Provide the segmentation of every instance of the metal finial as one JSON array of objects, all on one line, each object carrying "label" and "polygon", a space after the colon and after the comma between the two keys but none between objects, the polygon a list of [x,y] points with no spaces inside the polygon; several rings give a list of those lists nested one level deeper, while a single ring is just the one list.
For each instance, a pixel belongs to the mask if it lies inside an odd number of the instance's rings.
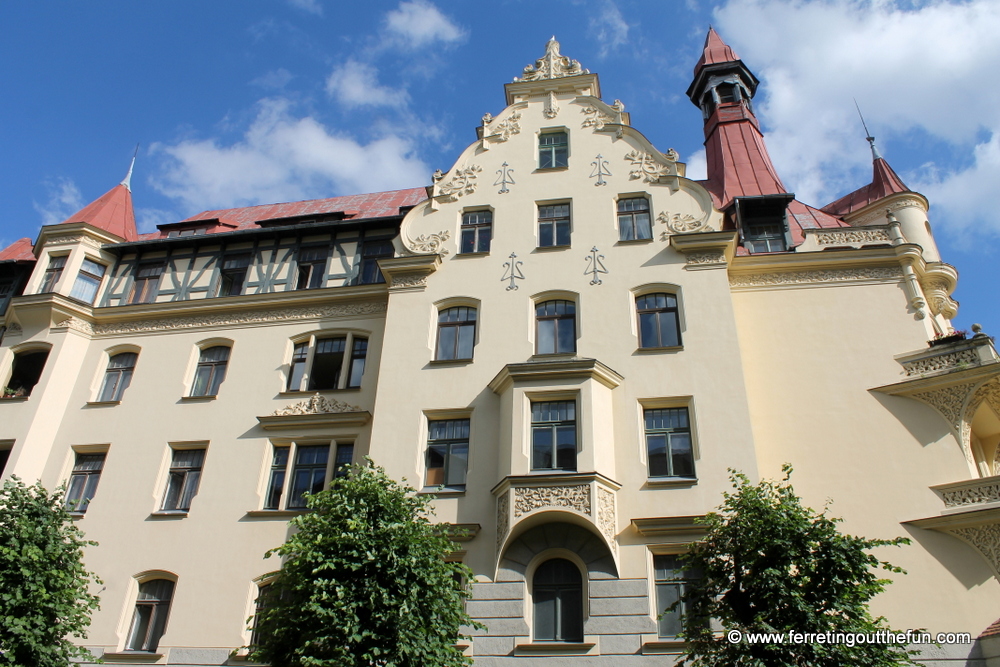
[{"label": "metal finial", "polygon": [[137,143],[128,171],[124,179],[120,184],[125,186],[130,192],[131,190],[130,183],[133,171],[134,165],[139,148],[139,144]]},{"label": "metal finial", "polygon": [[855,97],[854,101],[866,134],[866,139],[869,143],[871,148],[873,160],[883,159],[875,145],[875,137],[871,135],[867,127],[861,111],[856,99]]}]

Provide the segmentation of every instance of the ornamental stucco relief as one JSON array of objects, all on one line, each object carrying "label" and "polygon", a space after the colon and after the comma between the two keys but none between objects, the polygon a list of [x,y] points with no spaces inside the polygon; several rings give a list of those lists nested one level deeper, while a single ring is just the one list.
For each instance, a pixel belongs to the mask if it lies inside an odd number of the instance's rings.
[{"label": "ornamental stucco relief", "polygon": [[550,507],[560,507],[572,509],[588,515],[592,514],[590,485],[585,484],[572,486],[536,487],[515,487],[514,516],[518,517],[538,509]]},{"label": "ornamental stucco relief", "polygon": [[494,120],[490,125],[487,136],[494,142],[503,142],[508,141],[511,136],[520,133],[520,126],[519,122],[521,118],[521,112],[514,112],[509,117],[493,126]]},{"label": "ornamental stucco relief", "polygon": [[443,245],[450,237],[450,230],[444,230],[434,233],[421,235],[414,239],[409,244],[409,249],[415,253],[432,254],[439,254],[443,256],[448,256],[448,251]]},{"label": "ornamental stucco relief", "polygon": [[[688,214],[674,213],[674,214],[664,211],[657,216],[657,221],[666,226],[670,233],[681,234],[714,231],[711,227],[707,225],[708,217],[707,213],[700,219]],[[669,234],[664,234],[665,241]]]},{"label": "ornamental stucco relief", "polygon": [[950,423],[957,433],[961,433],[963,419],[962,410],[966,398],[975,386],[975,382],[970,382],[925,392],[915,393],[913,396],[927,403],[939,411],[944,418]]},{"label": "ornamental stucco relief", "polygon": [[957,352],[940,355],[903,363],[904,371],[906,376],[913,376],[965,366],[979,365],[979,357],[975,349],[966,349]]},{"label": "ornamental stucco relief", "polygon": [[617,543],[615,539],[616,529],[615,501],[613,492],[603,487],[598,487],[598,526],[603,535],[606,537],[613,550],[617,553]]},{"label": "ornamental stucco relief", "polygon": [[505,491],[497,500],[497,546],[498,552],[501,547],[506,536],[509,531],[509,491]]},{"label": "ornamental stucco relief", "polygon": [[542,58],[537,60],[534,66],[528,64],[524,69],[521,77],[515,77],[514,82],[525,81],[534,81],[546,79],[553,79],[589,73],[589,70],[583,69],[577,61],[561,55],[560,50],[560,43],[553,38],[546,44],[546,53]]},{"label": "ornamental stucco relief", "polygon": [[550,91],[547,97],[543,110],[543,114],[546,118],[551,119],[555,118],[558,114],[560,110],[557,100],[556,95],[554,91]]},{"label": "ornamental stucco relief", "polygon": [[101,242],[87,235],[68,235],[49,238],[46,242],[46,246],[53,245],[64,245],[82,243],[91,247],[99,249],[104,245]]},{"label": "ornamental stucco relief", "polygon": [[478,185],[477,176],[482,170],[480,166],[472,164],[465,168],[456,170],[450,180],[446,183],[435,187],[435,197],[447,202],[453,202],[458,200],[461,196],[474,193]]},{"label": "ornamental stucco relief", "polygon": [[21,325],[15,322],[10,322],[12,323],[7,324],[5,333],[6,335],[15,336],[21,335],[23,332]]},{"label": "ornamental stucco relief", "polygon": [[842,282],[861,280],[892,279],[903,278],[903,271],[897,266],[892,267],[872,267],[807,271],[798,271],[775,273],[734,275],[730,277],[730,286],[737,287],[772,286],[798,284]]},{"label": "ornamental stucco relief", "polygon": [[992,566],[995,572],[1000,573],[1000,524],[990,524],[988,525],[950,529],[949,532],[963,539],[975,547]]},{"label": "ornamental stucco relief", "polygon": [[661,177],[669,175],[669,168],[665,165],[658,162],[650,155],[640,151],[634,150],[625,155],[625,160],[629,161],[634,168],[629,173],[630,180],[636,180],[641,179],[646,183],[657,183]]},{"label": "ornamental stucco relief", "polygon": [[724,251],[691,252],[686,254],[686,263],[693,265],[722,264],[726,264],[726,259]]},{"label": "ornamental stucco relief", "polygon": [[840,230],[819,232],[816,236],[817,244],[821,246],[840,245],[860,244],[880,242],[888,242],[891,240],[887,230],[883,229],[855,229],[842,231]]},{"label": "ornamental stucco relief", "polygon": [[390,288],[413,287],[421,287],[427,285],[428,277],[428,273],[409,273],[411,274],[392,275]]},{"label": "ornamental stucco relief", "polygon": [[319,414],[358,412],[364,411],[360,407],[344,403],[335,399],[328,399],[318,393],[306,400],[272,412],[272,416],[312,415]]},{"label": "ornamental stucco relief", "polygon": [[942,497],[946,507],[958,507],[983,503],[1000,502],[1000,482],[982,485],[971,488],[960,489],[949,491],[942,491]]},{"label": "ornamental stucco relief", "polygon": [[605,113],[593,105],[585,105],[581,110],[586,117],[582,124],[582,128],[593,127],[595,132],[604,129],[605,125],[618,123],[618,121],[610,115]]}]

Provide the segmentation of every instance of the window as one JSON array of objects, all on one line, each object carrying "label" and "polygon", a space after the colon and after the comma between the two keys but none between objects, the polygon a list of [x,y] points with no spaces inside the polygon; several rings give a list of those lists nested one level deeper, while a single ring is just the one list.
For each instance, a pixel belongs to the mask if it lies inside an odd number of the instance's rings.
[{"label": "window", "polygon": [[298,259],[298,275],[296,289],[314,289],[323,287],[325,282],[326,266],[329,250],[325,245],[320,247],[304,247],[300,249]]},{"label": "window", "polygon": [[477,312],[476,308],[462,306],[445,309],[439,312],[438,323],[438,340],[436,360],[464,360],[473,358]]},{"label": "window", "polygon": [[191,392],[191,397],[216,396],[222,383],[225,378],[230,351],[229,346],[214,346],[201,351]]},{"label": "window", "polygon": [[667,293],[655,293],[636,297],[636,304],[640,348],[676,347],[681,345],[677,300],[675,295]]},{"label": "window", "polygon": [[463,214],[462,220],[460,253],[482,253],[489,252],[491,243],[493,215],[491,211],[472,211]]},{"label": "window", "polygon": [[251,261],[251,253],[242,253],[223,257],[217,296],[221,297],[239,295],[243,293],[243,287]]},{"label": "window", "polygon": [[722,83],[717,86],[716,89],[719,99],[719,104],[731,104],[736,102],[737,100],[736,86],[731,83]]},{"label": "window", "polygon": [[9,461],[12,449],[0,449],[0,476],[4,471]]},{"label": "window", "polygon": [[348,334],[343,336],[315,338],[295,344],[289,370],[287,391],[303,391],[303,384],[310,391],[318,391],[360,387],[366,360],[368,343],[367,339]]},{"label": "window", "polygon": [[61,276],[67,260],[67,256],[63,256],[52,256],[50,257],[48,266],[44,274],[42,283],[39,289],[39,294],[53,292]]},{"label": "window", "polygon": [[652,239],[652,235],[648,200],[644,198],[631,198],[629,199],[619,199],[618,204],[618,223],[621,241],[642,240]]},{"label": "window", "polygon": [[427,477],[426,486],[443,486],[453,488],[465,488],[469,449],[470,419],[454,419],[452,420],[434,420],[428,422],[429,430],[427,456]]},{"label": "window", "polygon": [[[331,462],[330,457],[331,444],[274,444],[273,449],[268,484],[265,490],[264,510],[300,510],[306,508],[306,494],[314,494],[324,489],[327,481],[346,475],[353,460],[354,446],[353,442],[335,443],[335,455]],[[289,471],[289,462],[293,463]]]},{"label": "window", "polygon": [[576,352],[575,302],[563,300],[552,300],[541,303],[536,306],[536,354],[570,354]]},{"label": "window", "polygon": [[96,492],[105,460],[106,453],[88,454],[77,453],[74,467],[69,482],[65,497],[66,508],[69,512],[81,514],[86,512],[90,502]]},{"label": "window", "polygon": [[548,402],[531,402],[532,416],[531,422],[532,434],[532,470],[555,470],[576,471],[577,442],[576,429],[576,401],[550,401]]},{"label": "window", "polygon": [[539,135],[539,168],[544,169],[566,167],[568,166],[568,140],[566,132],[552,132]]},{"label": "window", "polygon": [[300,446],[296,448],[296,454],[288,505],[288,509],[300,509],[306,507],[305,493],[313,494],[322,490],[325,484],[327,463],[329,452],[329,446],[325,445],[318,446]]},{"label": "window", "polygon": [[747,226],[746,241],[749,248],[753,253],[782,252],[786,250],[785,234],[784,225],[778,222],[755,222]]},{"label": "window", "polygon": [[198,491],[206,449],[174,449],[172,455],[172,461],[162,507],[162,511],[169,512],[186,512],[190,510],[191,502]]},{"label": "window", "polygon": [[383,240],[366,240],[361,243],[360,254],[360,264],[358,274],[356,278],[356,284],[372,284],[386,282],[378,266],[377,259],[393,257],[394,252],[391,240],[385,239]]},{"label": "window", "polygon": [[155,301],[161,275],[164,271],[165,267],[163,263],[152,263],[148,264],[139,264],[137,269],[136,276],[129,301],[130,304],[151,303]]},{"label": "window", "polygon": [[570,204],[558,204],[538,206],[539,216],[539,247],[570,246]]},{"label": "window", "polygon": [[336,445],[336,454],[334,464],[334,479],[344,477],[349,473],[350,466],[353,462],[354,447],[354,443],[342,443]]},{"label": "window", "polygon": [[29,396],[40,378],[49,354],[48,349],[38,351],[29,351],[16,353],[13,360],[11,376],[4,391],[4,396]]},{"label": "window", "polygon": [[131,651],[155,652],[165,630],[172,596],[175,586],[174,582],[166,579],[154,579],[140,584],[135,609],[125,649]]},{"label": "window", "polygon": [[534,574],[532,586],[534,621],[534,637],[537,641],[583,642],[583,592],[581,572],[570,560],[556,558],[546,561],[538,567]]},{"label": "window", "polygon": [[270,583],[259,586],[255,606],[252,624],[251,647],[258,647],[264,638],[270,636],[270,634],[263,624],[262,619],[263,614],[273,606],[273,601],[270,596],[276,594],[276,588],[274,584]]},{"label": "window", "polygon": [[683,408],[644,409],[645,428],[650,477],[694,477],[695,473],[688,410]]},{"label": "window", "polygon": [[678,637],[683,629],[684,604],[680,603],[673,611],[666,611],[684,595],[691,582],[701,578],[700,572],[696,570],[685,569],[679,555],[656,555],[654,559],[655,582],[656,592],[656,614],[658,618],[658,636],[663,637]]},{"label": "window", "polygon": [[72,297],[93,305],[97,295],[100,285],[106,270],[105,266],[89,259],[84,259],[82,266],[70,295]]},{"label": "window", "polygon": [[121,353],[110,357],[100,394],[98,400],[102,402],[120,401],[132,378],[138,355],[134,353]]}]

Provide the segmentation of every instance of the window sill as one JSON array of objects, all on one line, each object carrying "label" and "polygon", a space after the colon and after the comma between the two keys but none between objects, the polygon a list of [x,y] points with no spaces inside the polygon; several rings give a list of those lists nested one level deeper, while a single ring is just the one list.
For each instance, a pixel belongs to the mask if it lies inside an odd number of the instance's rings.
[{"label": "window sill", "polygon": [[260,518],[277,519],[293,517],[303,514],[308,513],[309,509],[275,510],[251,510],[246,512],[245,517]]},{"label": "window sill", "polygon": [[120,405],[121,400],[116,400],[114,401],[89,401],[85,404],[88,406],[95,407],[109,406],[113,406]]},{"label": "window sill", "polygon": [[655,240],[652,237],[647,239],[619,239],[616,243],[616,245],[624,245],[647,244],[651,243]]},{"label": "window sill", "polygon": [[336,392],[344,392],[348,391],[355,392],[360,391],[361,387],[346,387],[342,389],[325,389],[282,391],[278,393],[278,397],[290,397],[311,396],[318,393],[321,394]]},{"label": "window sill", "polygon": [[464,487],[460,488],[454,487],[446,487],[426,486],[417,492],[420,495],[434,495],[438,497],[460,497],[466,495],[466,490]]},{"label": "window sill", "polygon": [[636,353],[641,354],[653,354],[658,353],[680,351],[684,349],[682,345],[678,345],[676,346],[652,347],[641,347],[636,349]]},{"label": "window sill", "polygon": [[164,654],[139,651],[124,651],[120,652],[104,653],[101,657],[104,662],[133,662],[137,661],[144,662],[156,662],[163,658]]},{"label": "window sill", "polygon": [[155,511],[150,514],[150,518],[161,519],[174,519],[187,518],[189,513],[187,510],[158,510],[160,511]]},{"label": "window sill", "polygon": [[201,396],[185,396],[181,397],[181,402],[202,402],[216,400],[217,395],[203,395]]},{"label": "window sill", "polygon": [[0,402],[23,402],[28,400],[29,396],[4,396],[0,398]]},{"label": "window sill", "polygon": [[566,164],[565,166],[545,167],[540,167],[536,168],[535,173],[542,173],[553,172],[568,171],[569,167]]},{"label": "window sill", "polygon": [[85,512],[74,512],[70,511],[68,513],[72,520],[78,520],[83,518],[86,516]]},{"label": "window sill", "polygon": [[470,364],[474,361],[471,357],[467,359],[431,359],[428,363],[433,366],[462,366]]},{"label": "window sill", "polygon": [[532,355],[531,360],[543,360],[547,361],[551,360],[568,359],[576,359],[576,352],[554,353],[537,353]]},{"label": "window sill", "polygon": [[476,252],[456,253],[455,258],[470,258],[488,256],[490,253],[490,251],[478,251]]},{"label": "window sill", "polygon": [[642,655],[676,654],[680,653],[687,647],[687,643],[680,639],[674,639],[664,638],[643,642],[641,649]]},{"label": "window sill", "polygon": [[566,250],[571,249],[571,244],[566,244],[562,245],[540,246],[536,246],[535,251],[544,252]]},{"label": "window sill", "polygon": [[585,642],[536,642],[525,644],[516,644],[514,653],[515,656],[577,656],[590,654],[595,655],[596,642],[589,641]]},{"label": "window sill", "polygon": [[699,478],[685,477],[652,477],[647,479],[646,486],[649,488],[665,488],[689,486],[697,485]]}]

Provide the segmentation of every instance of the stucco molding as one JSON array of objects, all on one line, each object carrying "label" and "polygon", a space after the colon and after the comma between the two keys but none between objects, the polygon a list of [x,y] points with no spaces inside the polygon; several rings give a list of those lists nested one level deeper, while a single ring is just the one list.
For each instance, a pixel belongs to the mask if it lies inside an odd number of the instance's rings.
[{"label": "stucco molding", "polygon": [[720,265],[725,266],[727,263],[726,255],[724,250],[716,250],[718,251],[693,252],[686,255],[687,264],[692,265]]},{"label": "stucco molding", "polygon": [[102,248],[103,244],[98,240],[86,234],[76,234],[72,235],[49,236],[46,240],[45,246],[68,245],[83,244],[96,249]]},{"label": "stucco molding", "polygon": [[844,216],[844,220],[853,227],[863,227],[874,223],[884,224],[887,214],[905,208],[918,208],[925,212],[928,208],[928,203],[922,196],[916,193],[906,193],[905,195],[894,200],[890,197],[888,202],[884,199],[873,203],[854,214]]},{"label": "stucco molding", "polygon": [[582,484],[573,486],[523,487],[514,487],[514,518],[519,517],[540,509],[553,508],[562,508],[571,509],[587,515],[592,515],[591,492],[591,484]]},{"label": "stucco molding", "polygon": [[940,490],[946,507],[950,508],[989,503],[1000,503],[1000,480],[990,483],[981,483],[951,490]]},{"label": "stucco molding", "polygon": [[497,546],[498,554],[510,530],[510,495],[509,491],[505,491],[502,495],[497,498]]},{"label": "stucco molding", "polygon": [[610,490],[598,485],[597,490],[598,495],[597,502],[598,506],[597,523],[598,527],[616,554],[617,552],[617,542],[615,538],[617,525],[615,506],[615,494]]},{"label": "stucco molding", "polygon": [[581,126],[583,128],[592,127],[595,132],[603,130],[606,125],[616,124],[620,124],[620,120],[603,111],[593,104],[586,104],[581,109],[581,113],[586,117]]},{"label": "stucco molding", "polygon": [[658,183],[661,178],[671,175],[670,165],[659,162],[653,155],[643,152],[634,149],[624,156],[624,159],[629,162],[633,168],[629,173],[629,180],[641,180],[645,183],[649,184]]},{"label": "stucco molding", "polygon": [[685,234],[715,231],[712,227],[707,224],[710,212],[706,212],[700,219],[690,214],[672,213],[665,211],[661,211],[657,217],[657,221],[666,226],[667,230],[661,237],[662,240],[667,240],[670,234]]},{"label": "stucco molding", "polygon": [[957,369],[973,365],[978,365],[980,361],[978,352],[973,347],[952,352],[925,357],[907,362],[902,363],[906,377],[920,376],[931,373],[953,369]]},{"label": "stucco molding", "polygon": [[444,175],[435,176],[435,183],[433,187],[433,198],[445,203],[454,202],[464,195],[473,194],[478,186],[477,176],[483,169],[478,165],[472,164],[463,168],[454,170],[451,179],[441,185]]},{"label": "stucco molding", "polygon": [[903,278],[903,270],[896,265],[891,267],[856,267],[818,270],[736,274],[730,276],[730,286],[735,288],[834,283],[844,283],[877,280],[897,280]]},{"label": "stucco molding", "polygon": [[536,81],[540,80],[561,78],[583,74],[589,74],[589,70],[583,69],[578,61],[562,55],[560,51],[560,43],[553,37],[546,45],[546,51],[543,57],[536,60],[535,65],[530,65],[525,66],[521,77],[515,77],[514,82]]},{"label": "stucco molding", "polygon": [[991,566],[995,574],[1000,577],[1000,523],[993,523],[984,525],[949,528],[946,531],[966,542],[977,550]]},{"label": "stucco molding", "polygon": [[274,411],[271,416],[309,415],[338,413],[363,412],[362,408],[334,399],[329,399],[317,393],[308,399]]},{"label": "stucco molding", "polygon": [[444,247],[444,243],[449,239],[451,234],[449,230],[443,230],[435,233],[423,234],[408,242],[408,247],[412,252],[426,254],[439,254],[443,257],[448,255],[449,251]]},{"label": "stucco molding", "polygon": [[874,229],[830,230],[815,230],[816,241],[819,246],[830,246],[859,245],[882,242],[887,243],[891,241],[888,229]]}]

